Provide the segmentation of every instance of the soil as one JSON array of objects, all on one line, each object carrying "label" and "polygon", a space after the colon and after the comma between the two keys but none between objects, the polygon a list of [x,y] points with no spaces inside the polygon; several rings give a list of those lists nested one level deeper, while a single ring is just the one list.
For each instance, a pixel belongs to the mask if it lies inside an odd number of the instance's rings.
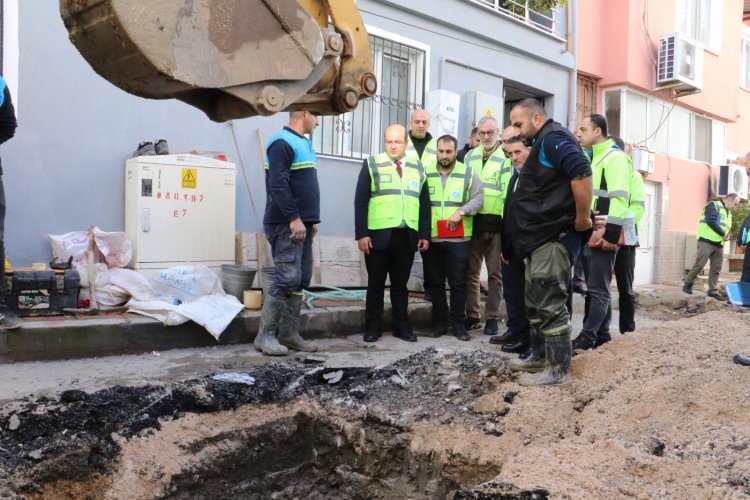
[{"label": "soil", "polygon": [[373,369],[354,367],[323,368],[290,359],[252,368],[253,387],[201,379],[166,386],[116,387],[94,393],[67,391],[58,399],[28,400],[4,407],[0,419],[0,497],[53,498],[445,498],[468,499],[543,498],[744,498],[750,496],[750,369],[733,364],[732,355],[749,351],[750,313],[713,304],[708,312],[680,311],[668,322],[671,311],[655,309],[649,313],[666,318],[659,326],[641,329],[573,358],[573,382],[565,387],[523,387],[495,352],[430,348],[390,365]]}]

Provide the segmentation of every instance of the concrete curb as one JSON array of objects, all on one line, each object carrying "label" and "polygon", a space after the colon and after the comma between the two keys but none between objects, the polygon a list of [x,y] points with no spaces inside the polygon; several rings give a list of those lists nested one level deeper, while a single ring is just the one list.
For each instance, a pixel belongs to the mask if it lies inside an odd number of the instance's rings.
[{"label": "concrete curb", "polygon": [[[260,311],[242,311],[229,325],[218,342],[201,326],[191,321],[181,325],[167,327],[157,320],[129,314],[94,318],[68,318],[56,320],[26,320],[23,328],[0,333],[0,362],[39,361],[86,358],[185,348],[206,347],[252,342],[258,330],[260,321]],[[365,323],[364,306],[348,306],[303,310],[300,323],[302,335],[308,338],[323,338],[356,334],[364,331]],[[430,328],[430,303],[411,303],[409,307],[411,321],[415,329]],[[386,306],[384,328],[388,330],[390,323],[390,307]]]}]

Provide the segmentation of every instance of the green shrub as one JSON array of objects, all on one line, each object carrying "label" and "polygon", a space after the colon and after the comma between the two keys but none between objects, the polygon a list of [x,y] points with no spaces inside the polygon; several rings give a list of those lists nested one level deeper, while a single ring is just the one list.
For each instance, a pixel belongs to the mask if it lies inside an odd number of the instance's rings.
[{"label": "green shrub", "polygon": [[733,239],[739,239],[739,231],[745,219],[750,213],[750,205],[747,201],[743,201],[743,202],[739,204],[730,211],[732,218],[731,234]]}]

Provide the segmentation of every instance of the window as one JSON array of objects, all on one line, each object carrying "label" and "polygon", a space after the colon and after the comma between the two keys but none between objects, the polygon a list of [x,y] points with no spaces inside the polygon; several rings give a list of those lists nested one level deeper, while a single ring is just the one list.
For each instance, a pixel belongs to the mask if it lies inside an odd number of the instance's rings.
[{"label": "window", "polygon": [[365,158],[374,153],[384,150],[382,142],[385,129],[391,124],[399,123],[408,127],[409,116],[412,110],[424,107],[426,77],[426,50],[411,44],[401,43],[372,34],[375,30],[368,28],[373,60],[373,64],[378,82],[378,93],[373,97],[362,100],[355,111],[336,116],[323,117],[312,139],[316,151],[323,155],[353,158]]},{"label": "window", "polygon": [[604,97],[606,117],[608,121],[610,134],[617,135],[621,131],[623,140],[642,146],[654,151],[680,158],[715,164],[723,162],[725,157],[726,127],[724,123],[691,112],[674,104],[624,88],[605,91]]},{"label": "window", "polygon": [[740,84],[743,88],[750,90],[750,36],[744,28],[743,31],[743,36],[741,42],[741,61]]},{"label": "window", "polygon": [[714,53],[720,53],[721,45],[721,33],[723,17],[723,0],[678,0],[677,30],[702,44]]},{"label": "window", "polygon": [[691,113],[683,108],[675,107],[670,115],[670,146],[668,153],[674,156],[686,159],[690,159],[691,137]]},{"label": "window", "polygon": [[710,119],[698,115],[694,115],[694,154],[693,158],[697,161],[709,163],[711,162],[711,139],[712,127]]}]

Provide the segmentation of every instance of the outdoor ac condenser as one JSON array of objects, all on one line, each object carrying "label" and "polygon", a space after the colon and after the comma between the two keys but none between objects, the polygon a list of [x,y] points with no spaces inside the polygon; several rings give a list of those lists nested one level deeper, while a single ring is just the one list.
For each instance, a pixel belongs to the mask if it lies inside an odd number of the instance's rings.
[{"label": "outdoor ac condenser", "polygon": [[718,195],[723,196],[732,193],[737,193],[743,199],[748,199],[748,175],[745,166],[733,164],[720,166],[720,171],[718,187]]},{"label": "outdoor ac condenser", "polygon": [[173,155],[143,156],[127,160],[125,178],[125,229],[133,247],[131,267],[144,271],[147,275],[172,266],[187,264],[203,264],[216,269],[222,264],[235,264],[235,223],[236,167],[231,163],[197,155],[178,154]]},{"label": "outdoor ac condenser", "polygon": [[680,95],[685,95],[702,91],[703,75],[703,64],[704,50],[700,44],[688,38],[683,33],[675,32],[661,35],[658,54],[657,73],[656,77],[657,89],[672,88]]}]

